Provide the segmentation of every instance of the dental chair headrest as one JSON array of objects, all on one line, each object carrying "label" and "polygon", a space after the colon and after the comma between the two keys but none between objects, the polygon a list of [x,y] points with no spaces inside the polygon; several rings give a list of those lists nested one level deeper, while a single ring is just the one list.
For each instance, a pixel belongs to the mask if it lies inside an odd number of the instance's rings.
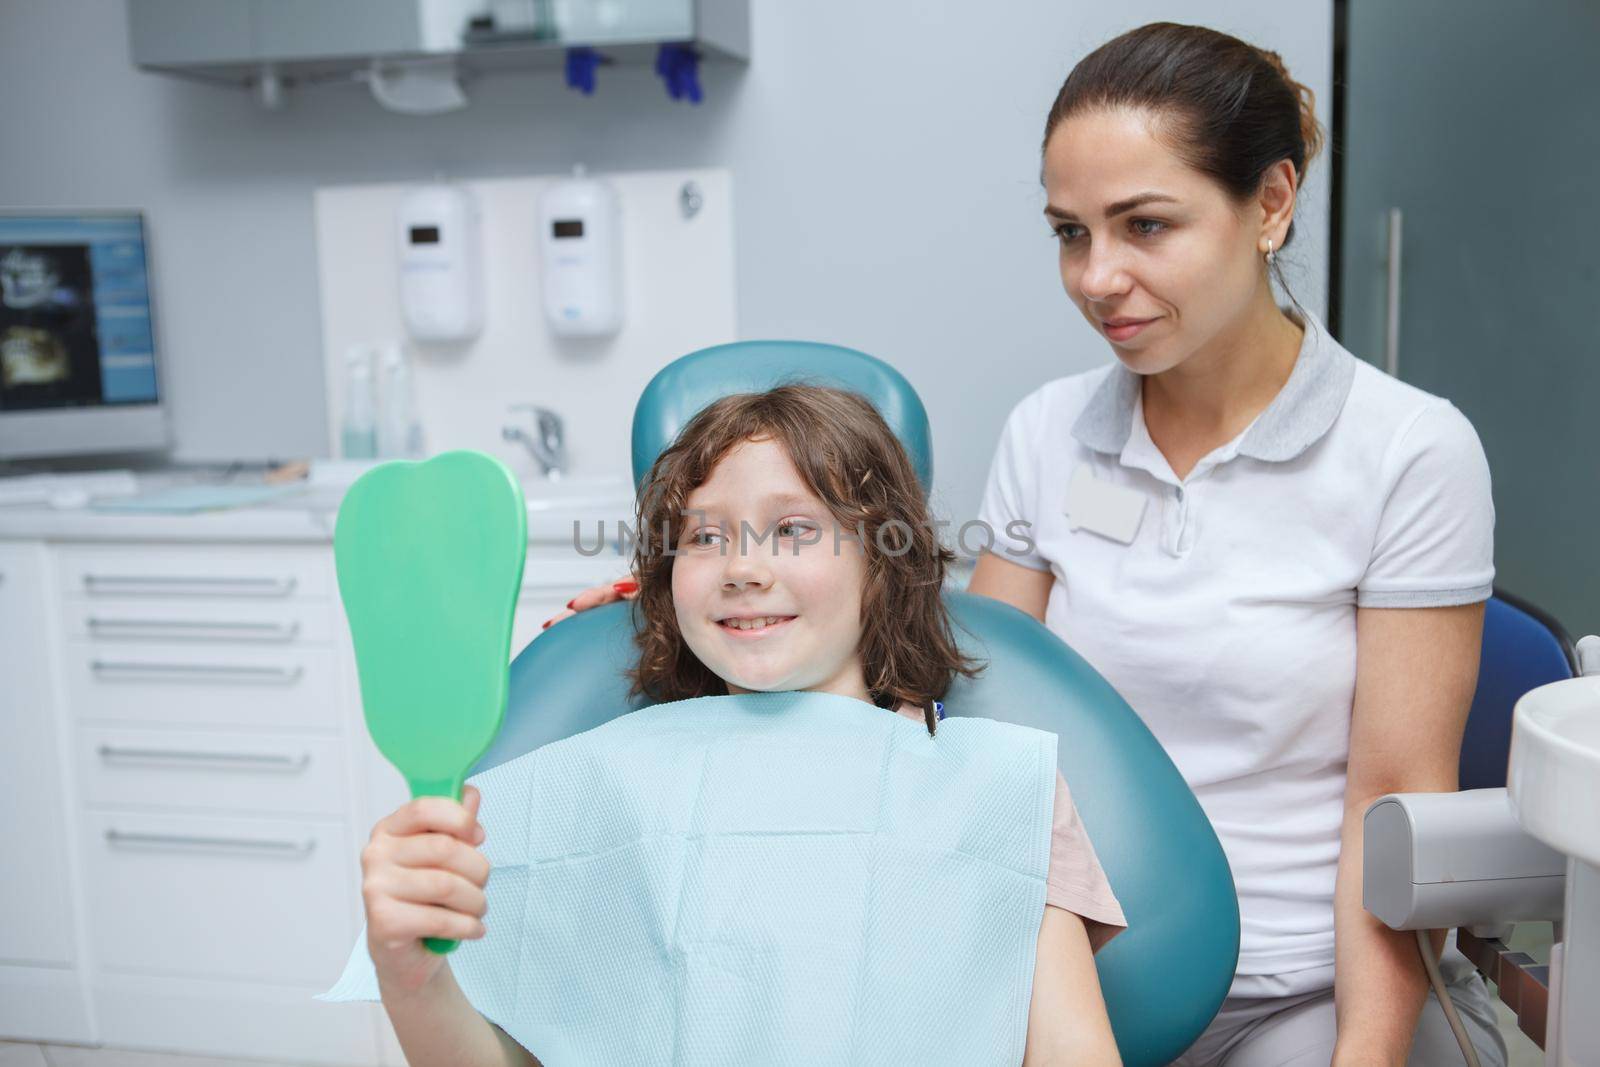
[{"label": "dental chair headrest", "polygon": [[802,341],[745,341],[706,348],[681,357],[658,372],[646,386],[636,407],[632,429],[632,470],[637,491],[658,456],[699,411],[720,398],[737,393],[764,391],[782,384],[802,383],[843,388],[862,394],[873,403],[907,451],[926,498],[931,489],[933,469],[930,429],[926,412],[912,385],[891,365],[859,351],[840,346]]}]

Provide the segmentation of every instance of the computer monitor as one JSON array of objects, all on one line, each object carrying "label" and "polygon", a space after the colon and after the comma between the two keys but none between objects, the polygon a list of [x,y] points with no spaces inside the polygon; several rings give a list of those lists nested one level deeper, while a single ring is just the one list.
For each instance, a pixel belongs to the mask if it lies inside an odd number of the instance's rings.
[{"label": "computer monitor", "polygon": [[0,459],[158,450],[168,447],[168,427],[159,384],[143,215],[133,211],[31,211],[0,208]]}]

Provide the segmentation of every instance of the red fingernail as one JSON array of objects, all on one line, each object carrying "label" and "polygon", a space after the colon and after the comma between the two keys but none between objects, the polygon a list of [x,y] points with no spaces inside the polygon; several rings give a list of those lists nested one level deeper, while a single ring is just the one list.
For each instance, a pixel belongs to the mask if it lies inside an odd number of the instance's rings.
[{"label": "red fingernail", "polygon": [[575,610],[574,606],[575,598],[568,601],[565,606],[569,610]]},{"label": "red fingernail", "polygon": [[639,587],[637,582],[632,580],[624,580],[613,583],[613,589],[619,593],[627,593],[636,592]]},{"label": "red fingernail", "polygon": [[541,629],[547,629],[551,625],[554,620],[552,618],[551,620],[547,620],[542,624]]}]

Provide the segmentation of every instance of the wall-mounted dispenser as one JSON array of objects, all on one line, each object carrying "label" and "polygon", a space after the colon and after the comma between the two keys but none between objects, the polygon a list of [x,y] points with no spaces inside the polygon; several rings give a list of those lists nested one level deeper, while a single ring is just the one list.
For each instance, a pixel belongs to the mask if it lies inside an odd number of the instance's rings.
[{"label": "wall-mounted dispenser", "polygon": [[580,166],[571,178],[550,186],[540,198],[538,217],[543,305],[551,330],[559,336],[594,337],[617,333],[623,318],[620,203],[614,187],[604,181],[586,177]]},{"label": "wall-mounted dispenser", "polygon": [[405,194],[397,213],[400,302],[404,323],[414,340],[427,343],[461,342],[474,338],[482,329],[484,314],[484,283],[480,209],[471,191],[461,185],[439,184],[416,187]]}]

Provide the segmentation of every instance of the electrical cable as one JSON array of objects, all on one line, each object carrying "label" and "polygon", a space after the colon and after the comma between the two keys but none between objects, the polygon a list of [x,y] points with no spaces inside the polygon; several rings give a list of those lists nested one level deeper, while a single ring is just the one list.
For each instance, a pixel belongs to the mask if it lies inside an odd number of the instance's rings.
[{"label": "electrical cable", "polygon": [[1437,959],[1433,952],[1428,930],[1418,929],[1416,933],[1420,954],[1431,984],[1458,1043],[1468,1067],[1481,1067],[1476,1051],[1459,1017],[1442,976]]}]

